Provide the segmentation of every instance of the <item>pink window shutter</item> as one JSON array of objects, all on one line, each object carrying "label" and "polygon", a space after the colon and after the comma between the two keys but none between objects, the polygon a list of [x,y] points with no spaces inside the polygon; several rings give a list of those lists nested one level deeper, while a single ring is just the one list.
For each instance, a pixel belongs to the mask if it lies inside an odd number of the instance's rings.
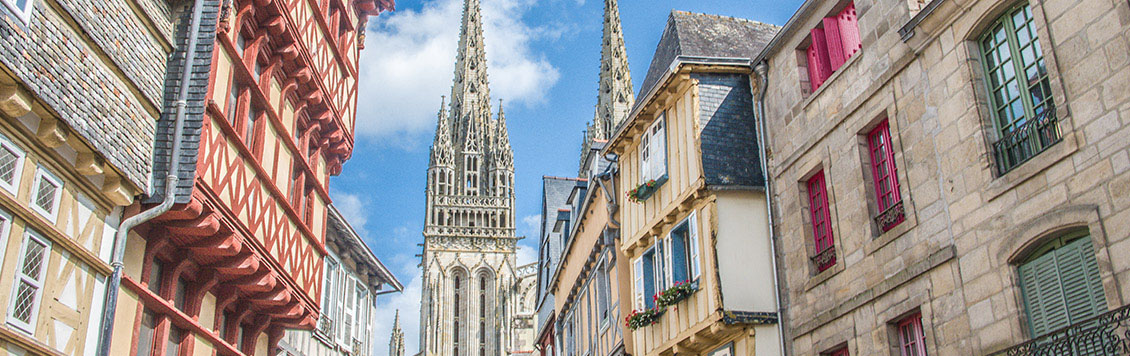
[{"label": "pink window shutter", "polygon": [[845,61],[851,57],[862,48],[861,37],[858,25],[856,9],[853,2],[839,13],[836,17],[839,23],[839,27],[842,47],[842,51]]},{"label": "pink window shutter", "polygon": [[815,74],[810,76],[810,80],[812,84],[813,90],[821,86],[827,78],[831,75],[832,71],[828,55],[828,51],[826,38],[824,30],[819,28],[811,30],[811,44],[808,53],[809,65],[810,73]]},{"label": "pink window shutter", "polygon": [[837,70],[843,65],[847,58],[846,52],[844,52],[844,46],[842,42],[839,18],[834,16],[823,19],[824,32],[827,45],[830,67],[833,72]]}]

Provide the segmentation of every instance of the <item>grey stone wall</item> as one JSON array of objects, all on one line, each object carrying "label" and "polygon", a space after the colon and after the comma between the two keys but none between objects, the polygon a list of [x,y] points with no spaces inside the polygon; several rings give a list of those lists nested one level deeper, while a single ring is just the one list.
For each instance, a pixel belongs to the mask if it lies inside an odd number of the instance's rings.
[{"label": "grey stone wall", "polygon": [[[801,48],[808,31],[837,4],[817,3],[786,33],[768,59],[770,66],[767,110],[780,268],[785,288],[787,335],[794,355],[815,355],[845,343],[853,354],[895,354],[892,321],[914,310],[921,311],[930,355],[987,354],[1030,339],[1017,282],[1017,260],[1030,248],[1068,227],[1089,229],[1110,308],[1130,304],[1130,139],[1130,69],[1126,54],[1130,45],[1130,4],[1120,0],[1050,0],[1030,3],[1050,75],[1064,140],[1003,176],[997,173],[991,143],[997,140],[991,121],[976,40],[996,17],[1019,2],[990,0],[966,1],[937,0],[936,10],[924,12],[906,40],[897,31],[912,20],[906,0],[857,0],[863,48],[814,93],[809,93]],[[889,118],[907,221],[883,234],[871,220],[877,214],[863,135],[883,118]],[[818,273],[809,258],[814,253],[803,181],[818,169],[825,169],[838,264],[828,272]]]},{"label": "grey stone wall", "polygon": [[[152,37],[144,22],[125,0],[95,1],[80,0],[53,2],[36,1],[30,23],[25,25],[17,19],[0,14],[0,64],[17,78],[24,87],[68,125],[71,130],[87,142],[134,185],[147,190],[152,164],[153,138],[165,70],[165,51],[156,37]],[[165,2],[150,2],[146,7],[168,13]]]}]

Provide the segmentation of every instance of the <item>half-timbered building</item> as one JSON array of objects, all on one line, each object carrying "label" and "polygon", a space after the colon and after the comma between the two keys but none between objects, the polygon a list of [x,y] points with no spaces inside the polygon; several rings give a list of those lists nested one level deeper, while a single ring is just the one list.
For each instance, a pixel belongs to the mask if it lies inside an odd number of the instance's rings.
[{"label": "half-timbered building", "polygon": [[0,307],[0,355],[92,355],[97,348],[106,281],[111,272],[109,253],[126,207],[134,203],[135,196],[150,189],[153,141],[162,102],[165,62],[173,43],[172,14],[180,11],[164,1],[77,1],[1,0],[0,5]]},{"label": "half-timbered building", "polygon": [[[121,293],[117,300],[111,354],[139,355],[217,354],[222,355],[274,355],[286,329],[313,330],[323,313],[325,269],[329,207],[328,177],[339,173],[352,151],[357,92],[358,62],[367,18],[392,7],[392,0],[238,0],[232,1],[196,0],[194,9],[176,20],[174,54],[170,56],[163,116],[156,129],[154,193],[139,207],[141,211],[166,198],[166,182],[178,182],[171,190],[174,208],[134,230],[126,243]],[[183,135],[177,136],[173,108],[186,106]],[[366,274],[358,277],[359,284],[373,287],[381,283],[378,275]],[[187,81],[180,79],[180,72],[193,73]],[[175,95],[187,89],[187,99]],[[184,144],[177,155],[177,139]]]},{"label": "half-timbered building", "polygon": [[749,62],[774,36],[778,27],[744,19],[676,11],[671,14],[636,103],[625,121],[611,138],[605,151],[617,155],[619,194],[629,200],[619,205],[620,245],[630,278],[620,291],[626,324],[624,336],[628,354],[640,356],[675,355],[780,355],[782,346],[778,329],[778,314],[765,180],[759,158]]}]

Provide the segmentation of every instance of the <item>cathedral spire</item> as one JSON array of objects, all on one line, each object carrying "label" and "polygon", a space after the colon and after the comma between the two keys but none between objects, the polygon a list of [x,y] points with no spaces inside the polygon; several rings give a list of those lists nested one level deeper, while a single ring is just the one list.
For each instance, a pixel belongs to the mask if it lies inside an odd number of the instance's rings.
[{"label": "cathedral spire", "polygon": [[598,101],[591,135],[597,140],[608,140],[614,134],[620,123],[625,120],[634,102],[633,90],[618,6],[618,0],[605,0],[605,5]]},{"label": "cathedral spire", "polygon": [[479,0],[465,0],[461,28],[460,40],[455,69],[454,85],[452,89],[451,118],[456,121],[454,128],[462,132],[473,121],[487,122],[490,117],[490,97],[488,85],[487,64],[483,31],[483,26]]},{"label": "cathedral spire", "polygon": [[441,108],[437,116],[437,126],[431,154],[431,166],[452,166],[454,162],[451,132],[449,119],[445,107],[446,97],[441,98]]},{"label": "cathedral spire", "polygon": [[495,133],[496,141],[493,148],[495,151],[495,157],[497,161],[497,168],[502,169],[512,169],[513,165],[513,157],[503,105],[502,100],[499,100],[499,110]]},{"label": "cathedral spire", "polygon": [[399,317],[399,310],[396,310],[396,315],[394,321],[394,325],[391,333],[388,356],[404,356],[405,351],[404,340],[404,334],[400,326]]}]

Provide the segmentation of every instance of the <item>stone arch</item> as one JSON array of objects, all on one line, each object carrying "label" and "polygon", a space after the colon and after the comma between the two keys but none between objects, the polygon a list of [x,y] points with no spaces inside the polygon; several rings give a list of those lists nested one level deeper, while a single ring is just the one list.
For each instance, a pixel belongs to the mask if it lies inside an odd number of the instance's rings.
[{"label": "stone arch", "polygon": [[1126,305],[1126,299],[1121,293],[1121,282],[1115,278],[1109,250],[1109,244],[1098,207],[1094,205],[1075,205],[1060,208],[1041,214],[1034,218],[1018,223],[1016,229],[1004,235],[996,252],[996,260],[1009,269],[1008,274],[1014,299],[1018,306],[1023,306],[1017,267],[1050,242],[1066,235],[1085,231],[1093,247],[1108,305]]},{"label": "stone arch", "polygon": [[473,292],[475,296],[474,302],[477,309],[473,314],[477,318],[473,321],[477,333],[474,338],[477,342],[472,349],[476,352],[470,356],[480,356],[495,355],[499,353],[498,330],[498,314],[497,301],[500,290],[496,274],[490,267],[479,267],[474,274],[474,284],[476,288]]},{"label": "stone arch", "polygon": [[449,351],[452,356],[459,356],[468,355],[466,346],[469,334],[467,331],[470,319],[469,312],[472,311],[468,307],[468,296],[470,288],[470,275],[464,267],[459,264],[450,268],[448,275],[449,286],[447,296],[447,303],[451,312],[445,313],[452,321],[450,329],[451,346],[451,350],[444,350],[440,352],[445,354]]}]

